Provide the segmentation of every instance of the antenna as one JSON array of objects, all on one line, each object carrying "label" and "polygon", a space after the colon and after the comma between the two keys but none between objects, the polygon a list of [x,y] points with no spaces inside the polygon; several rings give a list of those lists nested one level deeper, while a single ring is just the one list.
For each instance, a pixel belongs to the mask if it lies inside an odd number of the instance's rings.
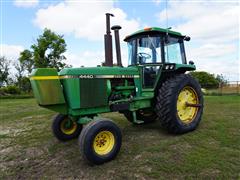
[{"label": "antenna", "polygon": [[166,16],[166,26],[167,32],[166,32],[168,36],[168,0],[165,0]]},{"label": "antenna", "polygon": [[165,0],[166,15],[166,41],[165,39],[166,45],[166,53],[167,57],[166,55],[167,58],[165,58],[165,63],[167,59],[167,62],[169,60],[168,47],[167,42],[168,44],[168,33],[170,28],[168,26],[168,0]]}]

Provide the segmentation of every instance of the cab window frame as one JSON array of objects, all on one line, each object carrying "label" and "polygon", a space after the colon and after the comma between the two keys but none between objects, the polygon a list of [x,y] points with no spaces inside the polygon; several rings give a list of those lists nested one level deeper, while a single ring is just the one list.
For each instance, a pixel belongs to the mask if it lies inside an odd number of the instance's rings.
[{"label": "cab window frame", "polygon": [[[164,51],[165,46],[166,38],[174,38],[178,39],[178,40],[180,47],[182,62],[182,64],[187,64],[186,55],[184,44],[184,37],[177,36],[173,35],[168,35],[161,33],[154,33],[150,34],[143,34],[135,36],[131,38],[126,42],[129,43],[134,40],[135,40],[134,45],[132,48],[135,48],[135,50],[131,52],[137,52],[138,45],[137,47],[137,41],[139,38],[154,37],[158,37],[160,38],[161,52],[161,62],[151,63],[141,63],[141,64],[136,62],[137,61],[136,54],[131,54],[131,62],[130,64],[130,59],[128,59],[128,66],[142,65],[153,64],[163,64],[167,63],[165,57],[165,49]],[[133,63],[133,58],[135,62]],[[170,61],[169,63],[171,63]]]}]

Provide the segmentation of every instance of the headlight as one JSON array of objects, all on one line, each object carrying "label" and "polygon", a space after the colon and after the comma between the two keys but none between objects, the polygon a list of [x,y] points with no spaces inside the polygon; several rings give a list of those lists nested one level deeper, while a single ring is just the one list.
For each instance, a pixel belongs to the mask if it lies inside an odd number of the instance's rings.
[{"label": "headlight", "polygon": [[174,69],[174,65],[170,65],[170,69],[173,70]]},{"label": "headlight", "polygon": [[164,69],[167,70],[173,70],[175,66],[173,64],[171,65],[165,65]]}]

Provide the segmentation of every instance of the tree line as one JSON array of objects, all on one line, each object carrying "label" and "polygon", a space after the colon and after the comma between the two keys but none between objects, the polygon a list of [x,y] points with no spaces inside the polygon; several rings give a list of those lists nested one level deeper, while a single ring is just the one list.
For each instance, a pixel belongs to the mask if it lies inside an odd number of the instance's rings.
[{"label": "tree line", "polygon": [[214,89],[219,88],[220,85],[223,85],[227,83],[227,80],[223,77],[225,76],[221,75],[216,74],[218,75],[211,74],[207,72],[203,71],[195,71],[188,73],[195,78],[196,79],[197,79],[200,84],[202,88],[210,89]]}]

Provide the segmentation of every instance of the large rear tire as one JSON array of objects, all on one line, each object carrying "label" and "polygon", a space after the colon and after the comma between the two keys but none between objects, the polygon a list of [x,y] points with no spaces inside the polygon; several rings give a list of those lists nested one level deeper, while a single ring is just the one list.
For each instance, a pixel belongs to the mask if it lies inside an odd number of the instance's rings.
[{"label": "large rear tire", "polygon": [[161,121],[162,126],[172,133],[179,134],[186,133],[195,130],[201,120],[203,109],[203,97],[199,83],[195,79],[189,75],[185,74],[181,74],[170,78],[165,81],[159,90],[156,102],[155,110],[159,120]]}]

